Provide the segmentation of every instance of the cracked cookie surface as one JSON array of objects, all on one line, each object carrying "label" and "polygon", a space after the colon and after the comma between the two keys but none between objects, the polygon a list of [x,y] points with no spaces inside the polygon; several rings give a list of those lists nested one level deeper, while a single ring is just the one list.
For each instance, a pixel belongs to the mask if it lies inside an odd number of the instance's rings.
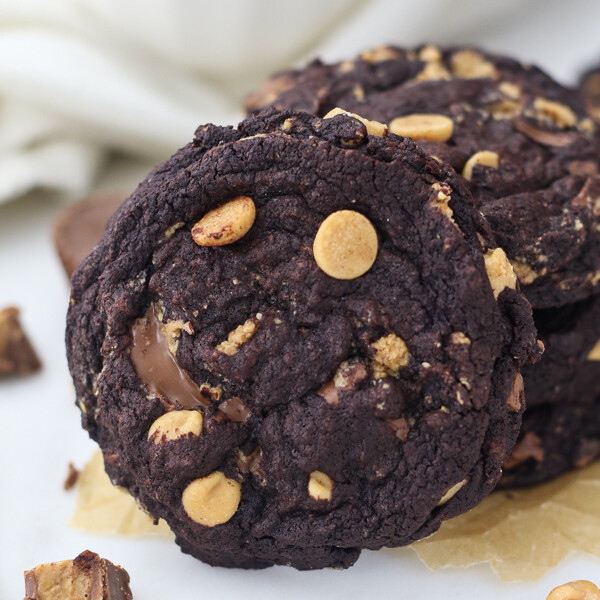
[{"label": "cracked cookie surface", "polygon": [[[342,114],[324,120],[303,113],[272,111],[232,128],[200,126],[193,141],[149,175],[114,217],[101,243],[74,274],[67,330],[67,352],[84,426],[103,449],[106,470],[115,484],[125,486],[152,516],[167,520],[183,550],[211,564],[251,568],[285,563],[301,569],[351,566],[363,548],[403,545],[434,532],[442,521],[469,509],[493,489],[518,432],[523,407],[519,367],[539,354],[529,303],[521,295],[504,253],[491,245],[488,227],[475,209],[462,179],[405,138],[370,134],[366,123]],[[195,239],[192,231],[210,213],[210,222]],[[201,245],[207,239],[221,239],[227,236],[225,245]],[[315,246],[316,235],[327,220],[324,240]]]}]

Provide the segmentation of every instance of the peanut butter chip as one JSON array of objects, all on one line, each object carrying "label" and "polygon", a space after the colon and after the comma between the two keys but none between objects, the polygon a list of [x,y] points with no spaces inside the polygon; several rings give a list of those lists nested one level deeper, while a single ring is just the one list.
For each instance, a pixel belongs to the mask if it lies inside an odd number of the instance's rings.
[{"label": "peanut butter chip", "polygon": [[392,48],[385,46],[381,46],[365,52],[361,55],[361,59],[367,62],[373,63],[377,63],[382,62],[389,60],[396,60],[399,56],[398,52]]},{"label": "peanut butter chip", "polygon": [[364,124],[367,130],[367,134],[379,137],[385,137],[388,132],[388,128],[385,124],[375,121],[368,120],[357,114],[346,111],[342,108],[336,107],[328,112],[323,118],[328,119],[341,114],[357,119]]},{"label": "peanut butter chip", "polygon": [[411,138],[416,141],[421,140],[436,142],[445,142],[449,140],[453,133],[454,123],[449,117],[438,114],[413,114],[399,117],[392,120],[389,126],[390,131],[395,134]]},{"label": "peanut butter chip", "polygon": [[437,506],[440,506],[446,503],[466,484],[468,480],[465,479],[460,482],[452,486],[443,496],[438,503]]},{"label": "peanut butter chip", "polygon": [[441,61],[443,57],[442,53],[438,47],[432,45],[428,45],[423,47],[420,51],[418,55],[419,60],[427,62],[437,62]]},{"label": "peanut butter chip", "polygon": [[193,410],[181,410],[168,412],[157,419],[151,426],[148,433],[148,439],[153,441],[154,445],[169,441],[185,437],[189,434],[198,437],[202,430],[203,417],[200,412]]},{"label": "peanut butter chip", "polygon": [[314,239],[313,252],[316,263],[327,275],[336,279],[347,280],[355,279],[363,275],[371,268],[375,261],[378,249],[378,242],[376,230],[369,220],[360,213],[349,210],[341,210],[330,215],[323,221]]},{"label": "peanut butter chip", "polygon": [[437,62],[427,62],[424,67],[422,71],[418,73],[416,79],[420,81],[450,80],[452,77],[448,71],[441,63]]},{"label": "peanut butter chip", "polygon": [[333,487],[333,480],[327,475],[320,471],[313,471],[310,475],[308,486],[309,495],[316,500],[324,500],[328,501],[331,500]]},{"label": "peanut butter chip", "polygon": [[458,52],[453,55],[451,59],[451,66],[454,76],[461,78],[495,78],[499,75],[494,65],[479,54],[475,52],[466,50]]},{"label": "peanut butter chip", "polygon": [[578,580],[564,584],[553,589],[548,595],[546,600],[600,600],[600,591],[596,585],[589,581],[585,580]]},{"label": "peanut butter chip", "polygon": [[224,523],[230,520],[237,510],[241,497],[241,485],[236,481],[228,478],[221,472],[216,471],[205,477],[194,480],[185,488],[182,497],[182,504],[185,511],[190,518],[197,523],[210,527]]},{"label": "peanut butter chip", "polygon": [[250,229],[254,223],[256,211],[253,200],[247,196],[240,196],[208,212],[192,227],[192,237],[197,244],[203,246],[220,246],[230,244],[242,238]]},{"label": "peanut butter chip", "polygon": [[566,128],[574,127],[577,122],[577,118],[574,112],[570,107],[558,102],[539,97],[535,99],[533,106],[540,116],[548,118],[553,121],[561,127]]},{"label": "peanut butter chip", "polygon": [[468,180],[472,179],[473,170],[476,165],[480,165],[494,168],[498,168],[499,160],[498,154],[495,152],[485,150],[473,154],[466,162],[462,172],[462,175]]},{"label": "peanut butter chip", "polygon": [[513,269],[502,248],[496,248],[493,250],[487,251],[484,255],[485,267],[495,298],[498,298],[499,294],[506,288],[516,289],[516,283],[517,279]]},{"label": "peanut butter chip", "polygon": [[600,361],[600,340],[598,340],[598,341],[589,353],[587,357],[587,360],[594,361]]}]

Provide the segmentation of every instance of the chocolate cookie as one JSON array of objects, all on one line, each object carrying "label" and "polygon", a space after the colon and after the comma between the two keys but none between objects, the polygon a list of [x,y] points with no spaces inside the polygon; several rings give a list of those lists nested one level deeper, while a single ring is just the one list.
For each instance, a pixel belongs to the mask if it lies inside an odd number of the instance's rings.
[{"label": "chocolate cookie", "polygon": [[92,250],[102,237],[109,219],[128,195],[118,192],[111,192],[93,195],[83,199],[63,211],[55,223],[54,232],[54,243],[66,273],[70,277],[79,264]]},{"label": "chocolate cookie", "polygon": [[[563,402],[544,403],[527,409],[524,415],[522,429],[518,442],[503,467],[504,471],[499,484],[500,488],[528,486],[546,481],[574,468],[580,468],[600,457],[600,394],[593,397],[582,396]],[[595,365],[589,365],[586,370],[594,370],[596,380],[600,379],[600,362]]]},{"label": "chocolate cookie", "polygon": [[541,360],[536,365],[525,365],[522,370],[525,386],[528,409],[542,403],[569,401],[570,397],[577,400],[582,393],[592,397],[600,394],[600,371],[585,368],[589,363],[600,361],[600,296],[594,296],[586,300],[559,308],[534,310],[534,320],[538,331],[538,335],[546,348]]},{"label": "chocolate cookie", "polygon": [[600,122],[600,66],[587,72],[581,79],[581,91],[584,97],[586,108],[589,114],[596,122]]},{"label": "chocolate cookie", "polygon": [[561,86],[537,68],[507,58],[470,49],[454,48],[443,51],[430,45],[411,50],[386,47],[367,52],[354,60],[328,65],[316,60],[304,69],[280,73],[247,100],[247,110],[254,113],[266,105],[306,110],[322,117],[336,107],[388,124],[391,132],[415,139],[424,150],[449,163],[468,180],[474,196],[493,229],[499,245],[505,250],[533,307],[544,308],[579,301],[600,288],[600,179],[598,175],[599,147],[595,124],[586,113],[579,95]]},{"label": "chocolate cookie", "polygon": [[584,301],[559,308],[534,311],[534,319],[538,328],[538,333],[545,346],[544,356],[536,365],[522,367],[527,405],[518,442],[503,467],[504,471],[500,487],[527,486],[547,480],[573,468],[583,466],[600,456],[600,295]]},{"label": "chocolate cookie", "polygon": [[341,115],[324,120],[302,113],[272,111],[232,127],[200,126],[193,141],[150,174],[114,217],[101,243],[75,272],[67,330],[68,357],[85,428],[103,449],[106,469],[114,483],[126,487],[152,516],[167,520],[183,550],[213,565],[255,568],[284,563],[301,569],[350,566],[362,550],[407,544],[435,531],[443,520],[470,509],[495,487],[503,463],[516,439],[522,413],[522,380],[517,367],[539,355],[531,312],[502,249],[491,247],[486,224],[473,206],[462,179],[409,141],[393,135],[381,137],[382,125]]}]

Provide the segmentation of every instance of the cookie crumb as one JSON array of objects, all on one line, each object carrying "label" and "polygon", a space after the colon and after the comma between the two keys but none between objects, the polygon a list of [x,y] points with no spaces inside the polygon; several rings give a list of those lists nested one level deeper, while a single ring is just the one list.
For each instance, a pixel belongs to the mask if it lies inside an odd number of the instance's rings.
[{"label": "cookie crumb", "polygon": [[80,472],[73,464],[71,461],[68,466],[68,473],[63,484],[64,490],[68,491],[74,488],[79,480]]},{"label": "cookie crumb", "polygon": [[245,322],[229,333],[227,340],[220,343],[215,349],[220,352],[229,356],[233,356],[238,352],[242,345],[252,338],[258,327],[257,320],[258,319],[252,318],[245,321]]}]

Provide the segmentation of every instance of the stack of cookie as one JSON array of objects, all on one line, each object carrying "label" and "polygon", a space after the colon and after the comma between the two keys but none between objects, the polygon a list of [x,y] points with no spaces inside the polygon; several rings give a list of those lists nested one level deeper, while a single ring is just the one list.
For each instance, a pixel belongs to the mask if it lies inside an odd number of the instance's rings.
[{"label": "stack of cookie", "polygon": [[[84,426],[103,449],[106,470],[114,483],[126,487],[153,517],[167,520],[183,550],[213,565],[255,568],[284,563],[301,569],[351,566],[363,548],[406,545],[435,531],[443,520],[469,510],[495,488],[520,432],[523,412],[523,376],[532,381],[531,405],[580,407],[578,456],[587,456],[600,435],[590,425],[593,373],[584,385],[598,310],[592,295],[599,288],[598,143],[593,124],[570,94],[536,69],[469,50],[442,51],[429,46],[411,52],[386,47],[337,65],[311,64],[306,70],[284,73],[249,100],[249,111],[265,110],[234,127],[200,126],[192,142],[152,172],[111,219],[101,242],[74,273],[67,329],[67,352]],[[510,471],[535,470],[552,449],[545,447],[548,422],[539,430],[522,432],[521,454],[531,441],[546,454],[517,462]],[[543,346],[536,336],[531,303],[551,354],[565,358],[570,368],[535,371]]]},{"label": "stack of cookie", "polygon": [[414,138],[425,151],[452,165],[468,182],[475,201],[493,229],[497,242],[506,252],[524,291],[534,308],[535,322],[547,351],[540,364],[523,368],[527,407],[519,442],[504,466],[503,485],[526,485],[542,481],[573,467],[584,465],[600,455],[600,295],[600,288],[600,189],[598,136],[592,118],[600,102],[599,72],[590,71],[583,82],[589,116],[581,99],[535,67],[472,49],[454,48],[443,51],[430,45],[410,50],[386,46],[364,53],[355,60],[326,65],[317,60],[303,69],[280,73],[247,100],[247,110],[251,113],[270,105],[283,109],[301,109],[323,116],[338,108],[387,123],[391,132]]},{"label": "stack of cookie", "polygon": [[589,114],[596,122],[600,123],[600,67],[589,70],[581,79],[581,91],[584,97],[586,103],[586,107]]}]

